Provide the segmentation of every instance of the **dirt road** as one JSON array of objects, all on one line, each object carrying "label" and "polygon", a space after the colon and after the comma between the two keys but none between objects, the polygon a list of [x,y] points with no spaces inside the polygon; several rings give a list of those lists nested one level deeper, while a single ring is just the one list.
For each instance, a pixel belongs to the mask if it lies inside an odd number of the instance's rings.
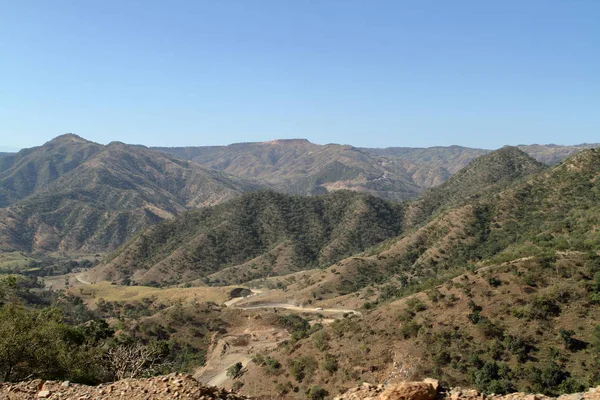
[{"label": "dirt road", "polygon": [[361,315],[361,313],[355,310],[347,309],[324,308],[318,307],[303,307],[295,305],[283,303],[274,303],[270,304],[265,304],[251,305],[245,306],[243,305],[234,307],[236,308],[244,310],[263,309],[278,308],[301,312],[308,313],[333,314],[350,314]]}]

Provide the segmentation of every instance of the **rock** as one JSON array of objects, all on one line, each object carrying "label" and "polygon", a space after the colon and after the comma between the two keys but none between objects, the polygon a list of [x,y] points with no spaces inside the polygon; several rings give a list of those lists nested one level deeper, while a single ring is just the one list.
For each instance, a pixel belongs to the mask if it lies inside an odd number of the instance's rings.
[{"label": "rock", "polygon": [[68,387],[70,386],[70,382],[69,381],[65,381],[61,383],[61,387]]},{"label": "rock", "polygon": [[437,391],[439,391],[440,386],[438,380],[431,378],[426,378],[422,381],[425,383],[428,383],[433,386],[433,388]]},{"label": "rock", "polygon": [[39,392],[38,391],[37,397],[40,398],[46,398],[50,397],[51,393],[51,391],[49,390],[43,390]]},{"label": "rock", "polygon": [[391,386],[382,393],[379,398],[381,400],[434,400],[437,394],[435,389],[430,383],[418,382],[404,382],[397,385]]}]

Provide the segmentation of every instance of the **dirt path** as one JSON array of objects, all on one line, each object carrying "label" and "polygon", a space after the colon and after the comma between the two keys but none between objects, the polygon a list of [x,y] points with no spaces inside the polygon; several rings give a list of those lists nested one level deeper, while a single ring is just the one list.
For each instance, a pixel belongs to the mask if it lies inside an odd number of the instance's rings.
[{"label": "dirt path", "polygon": [[85,274],[83,273],[75,276],[76,279],[81,283],[86,285],[90,285],[92,283],[90,282],[85,280],[81,277]]}]

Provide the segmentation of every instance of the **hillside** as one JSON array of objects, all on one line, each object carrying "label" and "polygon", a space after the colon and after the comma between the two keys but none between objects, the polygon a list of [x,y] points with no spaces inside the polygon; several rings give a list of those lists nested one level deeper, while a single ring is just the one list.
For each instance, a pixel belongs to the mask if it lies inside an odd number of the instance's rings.
[{"label": "hillside", "polygon": [[299,270],[326,266],[400,233],[402,226],[402,206],[368,195],[343,191],[315,197],[300,197],[263,191],[246,194],[220,205],[186,213],[179,218],[161,224],[140,235],[117,252],[108,264],[95,268],[89,275],[96,279],[127,280],[145,283],[154,281],[162,284],[185,282],[200,278],[209,283],[241,282],[271,275],[280,275]]},{"label": "hillside", "polygon": [[12,167],[1,174],[4,200],[13,204],[0,210],[0,250],[41,251],[77,251],[94,252],[115,249],[135,233],[154,223],[173,216],[191,208],[218,203],[254,187],[243,180],[156,152],[116,142],[103,147],[72,135],[67,135],[53,140],[41,147],[21,151]]},{"label": "hillside", "polygon": [[[381,381],[436,376],[452,385],[474,386],[488,393],[507,393],[518,390],[554,395],[600,384],[600,322],[596,317],[600,312],[600,236],[598,229],[600,210],[600,150],[593,149],[578,153],[556,166],[494,190],[436,215],[425,224],[362,255],[343,260],[325,271],[308,271],[291,279],[284,277],[269,282],[286,288],[282,295],[323,307],[362,306],[363,317],[351,316],[334,322],[316,337],[307,337],[268,354],[275,360],[293,359],[298,361],[281,368],[292,375],[266,390],[275,395],[281,387],[318,385],[328,390],[352,380]],[[270,382],[272,372],[256,365],[247,378]],[[293,375],[303,369],[304,375]]]}]

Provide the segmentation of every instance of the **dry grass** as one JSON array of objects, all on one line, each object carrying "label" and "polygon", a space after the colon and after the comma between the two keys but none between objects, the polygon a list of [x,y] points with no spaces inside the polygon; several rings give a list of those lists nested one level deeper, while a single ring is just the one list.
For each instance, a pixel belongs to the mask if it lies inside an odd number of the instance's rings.
[{"label": "dry grass", "polygon": [[159,302],[166,304],[171,304],[175,302],[182,301],[214,302],[220,304],[226,301],[230,292],[235,287],[203,287],[181,288],[158,288],[142,286],[127,286],[113,285],[108,282],[102,282],[100,283],[77,287],[70,290],[71,293],[84,299],[91,305],[95,304],[100,298],[110,302],[137,302],[147,298],[154,298]]}]

